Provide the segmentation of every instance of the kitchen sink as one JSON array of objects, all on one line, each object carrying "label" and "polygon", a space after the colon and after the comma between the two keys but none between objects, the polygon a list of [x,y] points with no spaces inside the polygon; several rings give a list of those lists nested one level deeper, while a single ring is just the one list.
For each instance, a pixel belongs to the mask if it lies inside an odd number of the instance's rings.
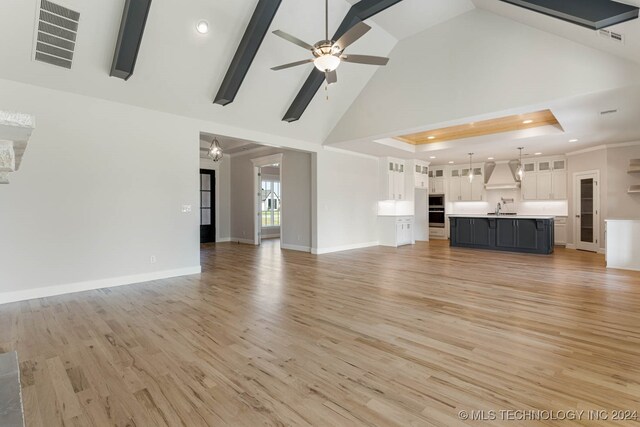
[{"label": "kitchen sink", "polygon": [[515,216],[518,214],[516,213],[504,213],[496,214],[495,212],[491,212],[486,215],[503,216]]}]

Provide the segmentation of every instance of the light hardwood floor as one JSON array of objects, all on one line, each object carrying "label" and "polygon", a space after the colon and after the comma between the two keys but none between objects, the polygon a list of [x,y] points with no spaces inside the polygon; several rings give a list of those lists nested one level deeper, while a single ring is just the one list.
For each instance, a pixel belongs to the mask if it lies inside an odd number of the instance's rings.
[{"label": "light hardwood floor", "polygon": [[[27,426],[82,426],[201,426],[315,425],[319,426],[464,425],[457,415],[460,410],[543,409],[640,409],[640,273],[605,270],[603,256],[559,249],[553,257],[452,249],[444,242],[423,243],[398,249],[380,247],[320,256],[281,250],[271,241],[261,248],[227,243],[203,247],[202,258],[204,274],[0,306],[0,351],[19,351]],[[508,425],[529,425],[533,422],[493,422]]]}]

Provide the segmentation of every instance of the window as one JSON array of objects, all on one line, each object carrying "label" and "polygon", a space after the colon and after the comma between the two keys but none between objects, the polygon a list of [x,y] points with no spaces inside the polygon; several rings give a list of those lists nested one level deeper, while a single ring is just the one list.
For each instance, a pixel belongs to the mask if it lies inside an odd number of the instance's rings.
[{"label": "window", "polygon": [[281,192],[280,188],[281,186],[279,181],[275,180],[263,179],[262,184],[262,227],[280,227],[281,203],[280,196]]}]

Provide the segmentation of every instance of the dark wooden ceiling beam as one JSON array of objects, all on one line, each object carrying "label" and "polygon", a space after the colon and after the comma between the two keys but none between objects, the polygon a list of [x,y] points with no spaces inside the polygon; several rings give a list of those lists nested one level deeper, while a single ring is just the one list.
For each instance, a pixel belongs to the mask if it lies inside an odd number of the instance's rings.
[{"label": "dark wooden ceiling beam", "polygon": [[134,71],[142,40],[151,4],[151,0],[126,0],[124,7],[122,19],[111,69],[110,76],[128,80],[132,75]]},{"label": "dark wooden ceiling beam", "polygon": [[[370,18],[403,0],[362,0],[351,7],[332,39],[336,40],[358,23]],[[290,122],[297,121],[302,115],[323,83],[325,78],[324,74],[315,68],[314,68],[283,118],[283,121]]]},{"label": "dark wooden ceiling beam", "polygon": [[597,30],[638,18],[639,12],[638,7],[610,0],[501,0],[501,1],[518,6],[581,26],[594,30]]},{"label": "dark wooden ceiling beam", "polygon": [[264,39],[281,3],[281,0],[259,0],[253,15],[247,27],[221,85],[214,101],[215,104],[226,105],[233,102]]}]

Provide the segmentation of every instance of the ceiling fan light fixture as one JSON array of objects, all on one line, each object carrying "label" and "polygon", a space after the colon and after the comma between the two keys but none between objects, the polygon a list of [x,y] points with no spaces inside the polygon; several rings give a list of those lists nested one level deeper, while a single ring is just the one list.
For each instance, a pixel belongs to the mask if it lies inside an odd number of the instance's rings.
[{"label": "ceiling fan light fixture", "polygon": [[331,72],[336,70],[339,66],[341,62],[340,58],[336,56],[329,54],[325,54],[315,58],[314,63],[315,67],[319,70],[323,72]]}]

